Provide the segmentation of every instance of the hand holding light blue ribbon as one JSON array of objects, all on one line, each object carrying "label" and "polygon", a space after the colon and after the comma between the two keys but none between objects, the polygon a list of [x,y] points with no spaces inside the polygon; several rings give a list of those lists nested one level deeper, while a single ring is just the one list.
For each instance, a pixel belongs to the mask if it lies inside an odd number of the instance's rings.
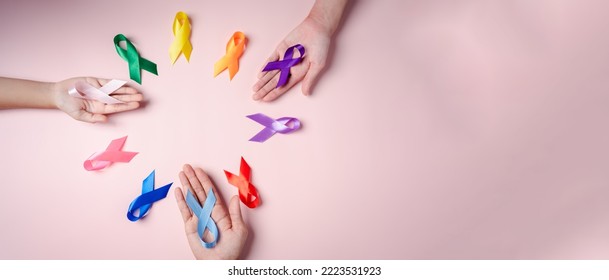
[{"label": "hand holding light blue ribbon", "polygon": [[194,168],[189,164],[184,164],[178,175],[182,186],[174,189],[176,204],[183,219],[185,232],[188,243],[196,259],[211,259],[215,260],[226,259],[238,259],[244,246],[245,246],[248,233],[248,228],[243,219],[241,212],[239,199],[238,195],[233,195],[229,204],[225,204],[222,197],[205,171],[200,168]]},{"label": "hand holding light blue ribbon", "polygon": [[[211,213],[214,207],[216,202],[216,198],[214,193],[211,188],[202,207],[197,200],[189,190],[187,193],[186,201],[188,206],[194,214],[198,219],[198,223],[197,228],[201,243],[204,247],[209,249],[215,247],[219,237],[219,232],[217,226],[215,222],[211,217]],[[212,242],[205,242],[203,239],[205,228],[207,228],[214,238]]]},{"label": "hand holding light blue ribbon", "polygon": [[296,118],[288,117],[283,117],[276,120],[269,117],[263,114],[259,113],[258,114],[248,115],[247,117],[266,127],[248,141],[260,142],[264,142],[276,133],[287,134],[295,131],[300,129],[301,125],[300,121]]},{"label": "hand holding light blue ribbon", "polygon": [[[132,201],[128,208],[127,217],[130,221],[134,222],[142,218],[146,215],[153,203],[160,200],[165,198],[169,190],[173,183],[170,183],[162,187],[155,190],[154,188],[155,182],[155,171],[153,170],[144,180],[142,184],[142,194]],[[139,208],[139,215],[136,216],[136,212]]]}]

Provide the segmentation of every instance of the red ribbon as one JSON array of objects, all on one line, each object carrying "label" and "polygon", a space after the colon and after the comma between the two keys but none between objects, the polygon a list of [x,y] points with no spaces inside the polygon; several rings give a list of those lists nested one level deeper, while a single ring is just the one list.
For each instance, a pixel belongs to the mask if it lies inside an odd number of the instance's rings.
[{"label": "red ribbon", "polygon": [[251,171],[250,167],[245,160],[241,156],[240,171],[240,175],[238,176],[224,170],[226,176],[229,183],[239,189],[239,195],[240,199],[247,207],[252,208],[256,208],[260,203],[260,198],[256,188],[250,181]]}]

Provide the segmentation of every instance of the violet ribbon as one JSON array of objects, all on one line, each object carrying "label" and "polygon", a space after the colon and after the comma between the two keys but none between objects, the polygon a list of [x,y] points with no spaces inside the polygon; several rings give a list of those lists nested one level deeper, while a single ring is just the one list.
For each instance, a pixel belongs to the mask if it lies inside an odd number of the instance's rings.
[{"label": "violet ribbon", "polygon": [[112,104],[125,103],[110,96],[111,93],[119,89],[126,84],[126,81],[118,80],[113,79],[100,88],[96,88],[86,82],[82,81],[76,82],[73,88],[68,91],[69,95],[74,97],[99,101],[106,104]]},{"label": "violet ribbon", "polygon": [[301,127],[301,123],[297,118],[289,117],[283,117],[276,120],[265,115],[260,113],[256,113],[258,114],[248,115],[247,117],[260,124],[266,127],[248,141],[260,142],[264,142],[276,133],[287,134],[297,130]]},{"label": "violet ribbon", "polygon": [[[262,71],[265,72],[265,71],[280,70],[280,75],[279,80],[276,86],[278,88],[286,84],[290,73],[290,68],[301,62],[303,60],[305,53],[305,49],[301,44],[297,44],[290,47],[285,51],[284,55],[284,59],[279,61],[269,62]],[[293,58],[294,53],[294,49],[298,49],[300,53],[300,57],[296,58]]]}]

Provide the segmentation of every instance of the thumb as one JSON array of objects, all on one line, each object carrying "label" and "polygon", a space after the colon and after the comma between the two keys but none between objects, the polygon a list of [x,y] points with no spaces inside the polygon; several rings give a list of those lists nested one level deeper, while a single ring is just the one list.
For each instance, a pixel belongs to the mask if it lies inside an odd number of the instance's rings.
[{"label": "thumb", "polygon": [[239,197],[236,195],[231,198],[229,206],[229,212],[232,224],[232,228],[235,230],[242,230],[246,228],[246,226],[243,219],[240,206],[240,202]]},{"label": "thumb", "polygon": [[324,67],[323,65],[314,64],[312,63],[303,80],[302,89],[303,95],[307,96],[311,95],[311,91]]}]

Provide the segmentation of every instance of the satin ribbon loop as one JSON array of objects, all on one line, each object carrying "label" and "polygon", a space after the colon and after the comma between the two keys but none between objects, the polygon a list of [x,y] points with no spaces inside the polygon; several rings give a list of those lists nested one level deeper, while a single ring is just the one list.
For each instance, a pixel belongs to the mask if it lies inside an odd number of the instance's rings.
[{"label": "satin ribbon loop", "polygon": [[225,170],[224,171],[228,181],[230,184],[238,188],[240,200],[249,208],[256,208],[260,203],[260,197],[254,185],[250,181],[251,173],[251,169],[243,157],[241,157],[240,170],[240,175],[238,176],[231,173]]},{"label": "satin ribbon loop", "polygon": [[[280,70],[280,77],[278,82],[276,88],[278,88],[286,84],[290,75],[290,68],[294,66],[302,61],[305,55],[305,49],[302,45],[298,44],[290,47],[285,51],[283,60],[271,62],[268,63],[262,71],[265,72],[265,71]],[[295,49],[299,50],[300,56],[297,58],[293,58]]]},{"label": "satin ribbon loop", "polygon": [[[127,217],[130,221],[134,222],[144,217],[152,206],[152,204],[166,197],[169,190],[173,183],[170,183],[158,189],[154,189],[155,181],[155,172],[154,170],[143,180],[142,187],[142,194],[132,201],[128,208]],[[139,210],[139,214],[134,213]]]},{"label": "satin ribbon loop", "polygon": [[[201,244],[206,248],[210,249],[216,246],[219,236],[219,232],[217,226],[215,222],[211,216],[212,211],[216,203],[216,198],[212,188],[207,194],[207,197],[202,207],[197,200],[190,191],[187,192],[186,201],[188,206],[194,214],[198,218],[198,222],[197,229]],[[206,227],[212,235],[214,239],[210,242],[205,242],[203,238],[204,234]]]},{"label": "satin ribbon loop", "polygon": [[247,117],[266,127],[248,141],[263,142],[267,140],[276,133],[286,134],[291,133],[301,128],[301,122],[297,118],[289,117],[283,117],[276,120],[269,117],[263,114],[259,113],[258,114],[248,115]]},{"label": "satin ribbon loop", "polygon": [[118,139],[112,140],[108,147],[107,147],[105,151],[95,153],[88,158],[83,165],[86,170],[91,171],[104,169],[110,165],[115,162],[130,162],[133,157],[139,153],[135,152],[129,152],[121,151],[128,136],[123,137]]},{"label": "satin ribbon loop", "polygon": [[191,25],[188,16],[184,12],[180,11],[176,15],[174,19],[173,24],[172,30],[175,38],[169,49],[170,58],[173,65],[182,52],[189,63],[189,61],[193,48],[191,42],[190,43]]},{"label": "satin ribbon loop", "polygon": [[239,69],[239,59],[244,52],[246,39],[244,33],[237,31],[233,35],[226,45],[226,54],[219,60],[214,64],[214,78],[223,71],[228,68],[229,72],[230,80],[235,76]]},{"label": "satin ribbon loop", "polygon": [[118,80],[113,79],[100,88],[96,88],[88,83],[83,81],[79,81],[75,83],[74,87],[68,90],[68,94],[73,97],[85,99],[94,100],[107,104],[114,104],[125,103],[110,96],[111,93],[119,89],[126,84],[126,81]]},{"label": "satin ribbon loop", "polygon": [[[145,70],[153,74],[158,75],[157,70],[156,64],[144,58],[139,55],[137,50],[133,44],[122,34],[117,34],[114,38],[114,42],[116,50],[120,57],[124,60],[128,62],[130,78],[140,84],[141,84],[141,69]],[[120,45],[120,41],[124,41],[126,45],[126,49],[123,49]]]}]

